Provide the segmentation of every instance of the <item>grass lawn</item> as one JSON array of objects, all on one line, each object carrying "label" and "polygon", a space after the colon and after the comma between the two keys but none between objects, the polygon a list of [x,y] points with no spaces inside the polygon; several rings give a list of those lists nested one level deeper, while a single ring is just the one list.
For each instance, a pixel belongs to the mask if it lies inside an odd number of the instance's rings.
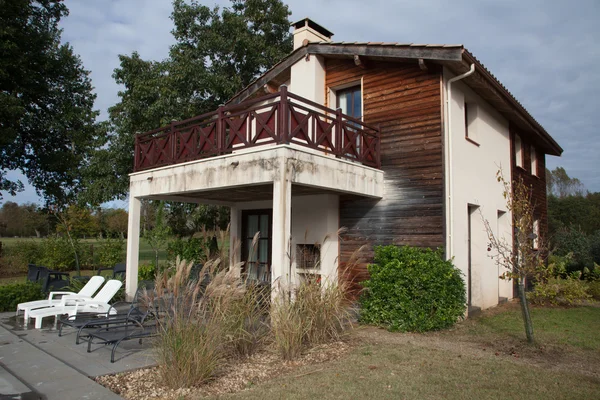
[{"label": "grass lawn", "polygon": [[308,366],[258,385],[250,385],[249,390],[230,395],[225,398],[264,399],[305,399],[309,398],[332,399],[355,399],[366,398],[389,399],[570,399],[600,399],[600,307],[560,308],[534,308],[533,313],[534,328],[538,343],[531,346],[526,344],[518,304],[508,304],[459,324],[451,330],[426,334],[392,333],[372,327],[360,328],[352,334],[358,344],[351,352],[336,361]]}]

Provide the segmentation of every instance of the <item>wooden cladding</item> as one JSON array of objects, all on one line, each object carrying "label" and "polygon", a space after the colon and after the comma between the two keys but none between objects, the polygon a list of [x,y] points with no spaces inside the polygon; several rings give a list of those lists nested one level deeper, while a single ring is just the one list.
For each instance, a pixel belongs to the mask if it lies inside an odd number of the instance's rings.
[{"label": "wooden cladding", "polygon": [[[539,150],[537,146],[532,145],[531,139],[518,129],[514,124],[510,124],[509,129],[511,144],[511,172],[512,180],[515,181],[522,179],[527,186],[532,188],[532,200],[534,203],[534,219],[539,220],[539,232],[542,240],[547,240],[548,228],[547,195],[545,168],[545,154]],[[520,138],[521,144],[520,156],[516,153],[516,137]],[[519,167],[517,160],[518,155],[521,157],[521,164]],[[532,157],[531,151],[536,151],[536,155]],[[537,175],[534,169],[537,165]],[[535,157],[535,164],[531,161]]]},{"label": "wooden cladding", "polygon": [[270,144],[293,144],[307,147],[376,168],[380,168],[380,158],[379,154],[380,140],[379,129],[342,113],[288,92],[284,85],[280,91],[233,106],[221,107],[216,111],[205,114],[136,136],[134,159],[134,170],[138,171],[231,153],[236,150]]},{"label": "wooden cladding", "polygon": [[340,225],[348,229],[342,236],[340,247],[341,266],[347,265],[353,253],[365,244],[364,262],[352,266],[346,273],[346,278],[357,282],[367,278],[366,264],[372,261],[373,246],[392,244],[435,248],[444,245],[444,197],[441,98],[441,70],[433,65],[425,72],[415,63],[369,62],[367,69],[356,66],[352,59],[326,59],[326,91],[346,87],[350,84],[362,81],[364,121],[372,125],[379,125],[381,130],[381,168],[384,172],[385,196],[380,200],[362,199],[351,196],[340,196]]}]

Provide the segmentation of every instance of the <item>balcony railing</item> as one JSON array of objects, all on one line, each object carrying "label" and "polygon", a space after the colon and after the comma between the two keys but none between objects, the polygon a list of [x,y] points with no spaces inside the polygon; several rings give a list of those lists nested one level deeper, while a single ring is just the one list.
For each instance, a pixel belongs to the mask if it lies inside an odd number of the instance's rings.
[{"label": "balcony railing", "polygon": [[354,161],[371,167],[380,168],[380,130],[342,113],[340,109],[333,110],[289,92],[283,85],[278,92],[254,99],[232,106],[221,107],[215,111],[169,125],[152,131],[137,135],[135,141],[134,170],[139,171],[232,153],[239,150],[274,144],[291,144],[305,146],[339,158]]}]

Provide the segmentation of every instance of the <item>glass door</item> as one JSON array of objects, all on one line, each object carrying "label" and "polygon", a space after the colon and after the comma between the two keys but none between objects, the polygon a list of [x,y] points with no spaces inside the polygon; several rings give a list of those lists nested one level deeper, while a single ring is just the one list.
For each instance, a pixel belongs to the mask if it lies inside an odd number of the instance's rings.
[{"label": "glass door", "polygon": [[[271,232],[272,220],[272,210],[246,210],[242,212],[242,259],[245,263],[243,269],[243,273],[247,279],[256,280],[263,282],[270,282],[271,274],[271,246],[272,236]],[[257,241],[254,240],[258,232]]]}]

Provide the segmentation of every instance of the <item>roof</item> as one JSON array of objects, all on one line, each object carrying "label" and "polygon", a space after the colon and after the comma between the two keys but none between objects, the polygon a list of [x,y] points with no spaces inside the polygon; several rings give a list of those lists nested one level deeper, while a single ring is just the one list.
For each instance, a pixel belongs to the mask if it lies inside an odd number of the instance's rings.
[{"label": "roof", "polygon": [[308,54],[316,54],[335,57],[352,57],[356,55],[383,61],[392,61],[425,60],[445,66],[456,75],[461,74],[469,70],[471,65],[475,63],[475,73],[462,81],[471,88],[494,107],[510,121],[514,123],[522,130],[535,136],[538,140],[546,154],[559,156],[563,150],[553,138],[498,79],[476,58],[462,45],[370,42],[314,42],[298,48],[251,83],[231,98],[228,103],[237,104],[250,96],[283,73],[296,62]]}]

